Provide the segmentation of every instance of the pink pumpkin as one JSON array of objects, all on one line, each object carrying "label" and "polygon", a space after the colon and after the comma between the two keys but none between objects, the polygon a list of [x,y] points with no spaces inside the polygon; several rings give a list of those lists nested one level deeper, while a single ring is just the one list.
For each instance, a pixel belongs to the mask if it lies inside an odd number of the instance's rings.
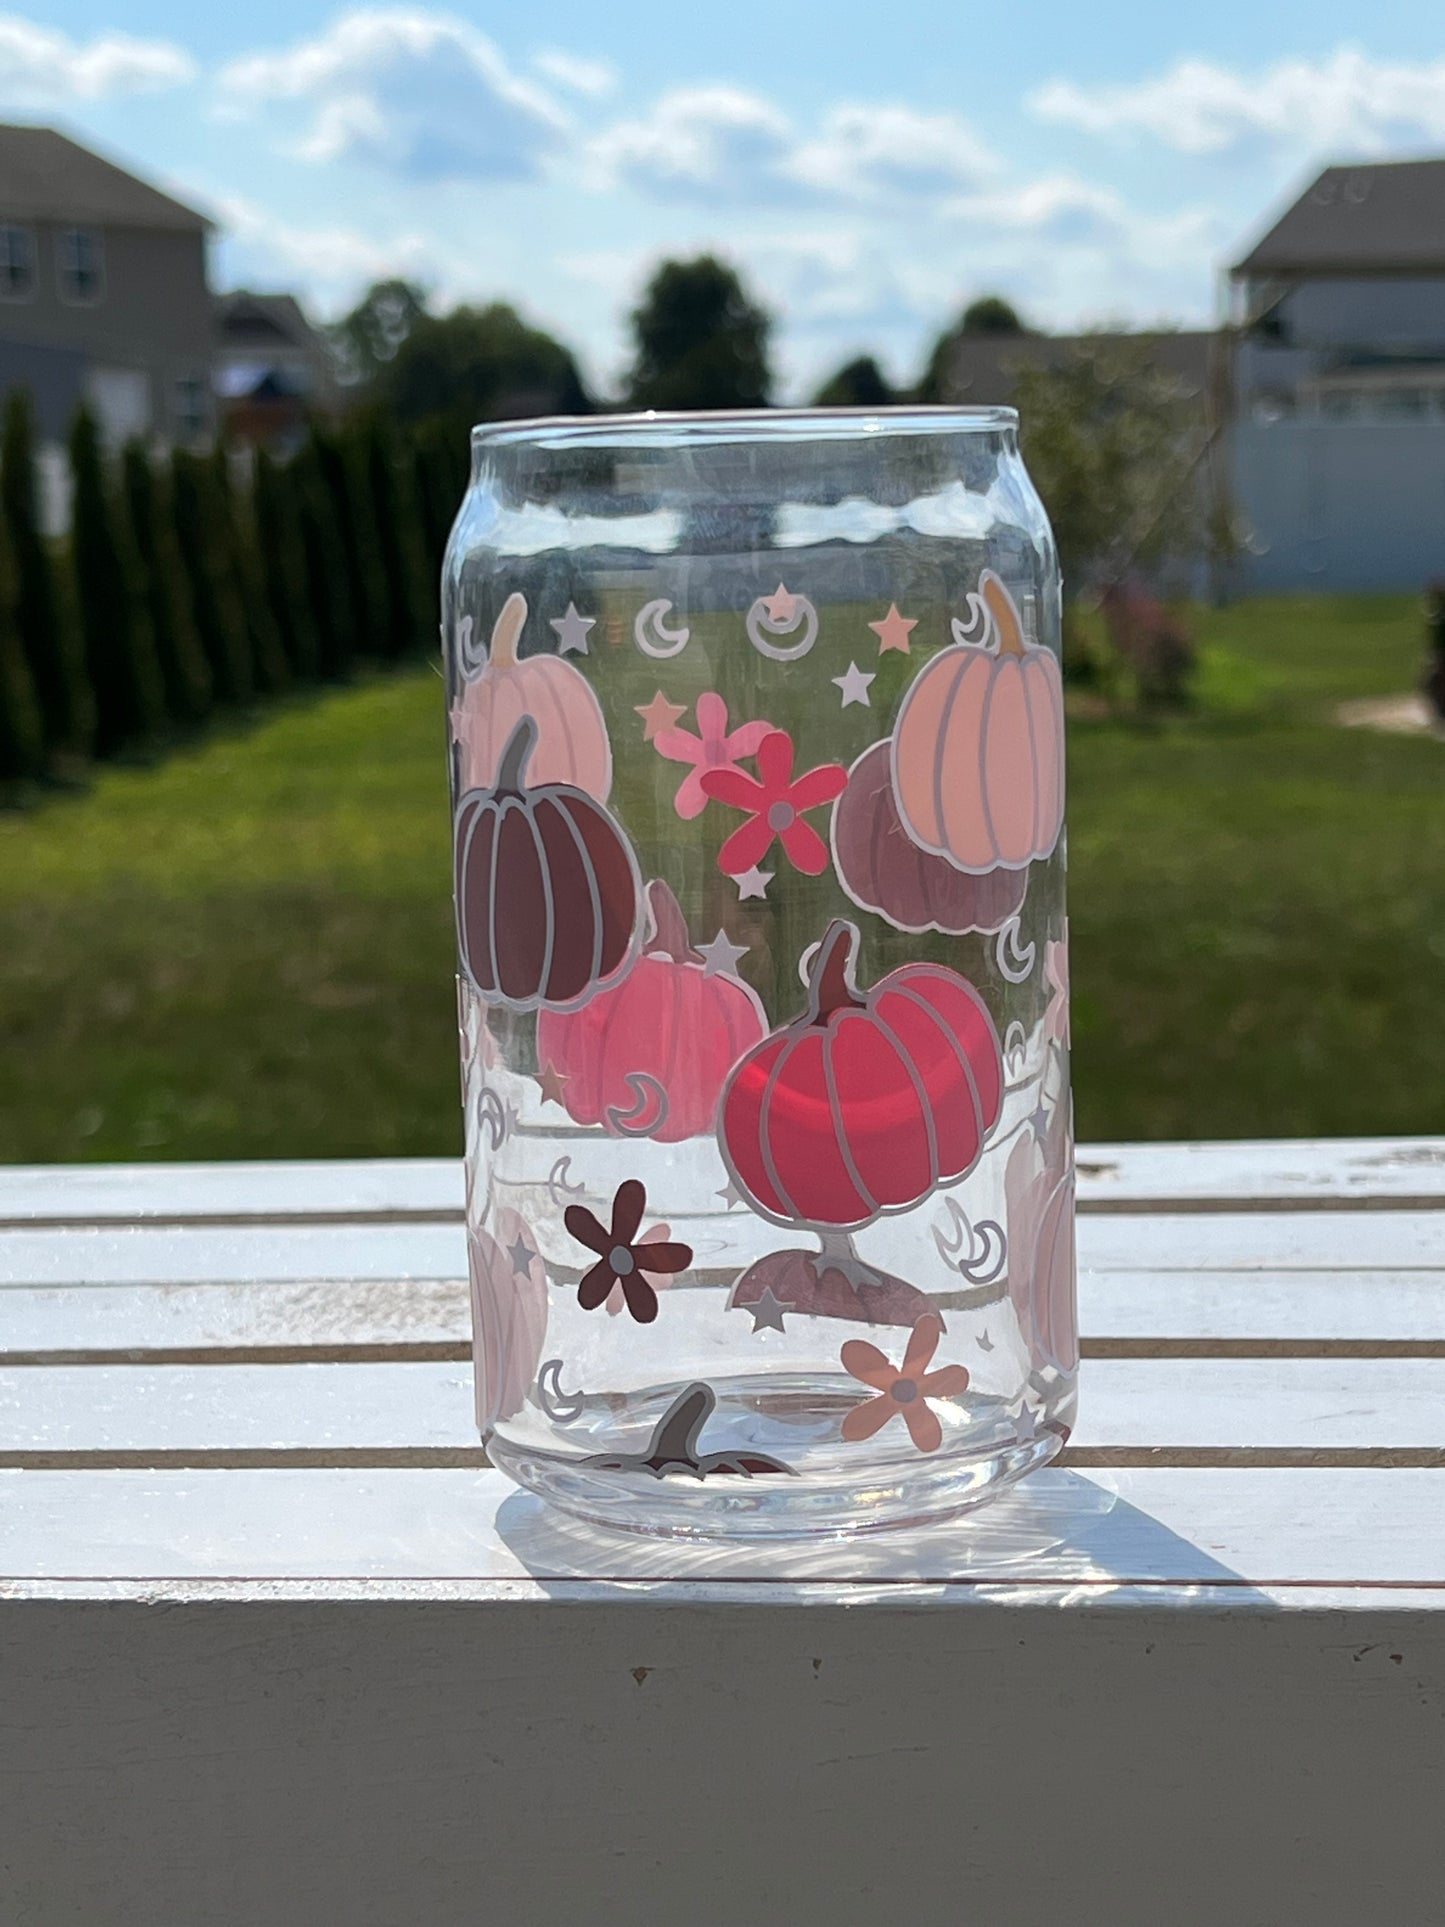
[{"label": "pink pumpkin", "polygon": [[757,995],[735,975],[712,971],[692,946],[678,902],[666,884],[656,879],[647,888],[655,932],[626,978],[573,1013],[544,1010],[537,1021],[538,1065],[561,1074],[563,1106],[577,1123],[602,1126],[612,1135],[646,1135],[667,1143],[711,1132],[723,1083],[735,1061],[766,1034],[766,1018]]},{"label": "pink pumpkin", "polygon": [[935,964],[906,964],[861,993],[853,978],[860,938],[857,927],[840,919],[830,924],[810,966],[807,1008],[801,1017],[770,1035],[736,1065],[723,1095],[717,1132],[727,1169],[757,1211],[777,1223],[853,1228],[913,1205],[972,1170],[1002,1109],[1003,1070],[996,1028],[978,992],[958,974]]},{"label": "pink pumpkin", "polygon": [[1051,854],[1062,830],[1064,790],[1064,723],[1061,672],[1052,651],[1025,643],[1017,609],[998,576],[984,572],[979,599],[997,648],[963,640],[939,653],[918,673],[900,709],[893,740],[892,769],[894,793],[904,828],[915,843],[966,873],[981,875],[1000,867],[1017,869]]},{"label": "pink pumpkin", "polygon": [[1072,1373],[1079,1363],[1074,1216],[1074,1172],[1071,1135],[1064,1106],[1056,1104],[1041,1144],[1026,1132],[1011,1151],[1005,1174],[1008,1288],[1034,1367]]},{"label": "pink pumpkin", "polygon": [[540,1361],[547,1319],[545,1270],[532,1232],[516,1210],[502,1206],[495,1216],[494,1235],[481,1227],[471,1232],[468,1243],[477,1426],[485,1435],[497,1421],[513,1417],[521,1408]]},{"label": "pink pumpkin", "polygon": [[586,677],[574,665],[551,653],[519,659],[516,648],[528,613],[525,598],[516,592],[508,597],[494,625],[489,656],[478,677],[464,684],[452,714],[453,735],[459,749],[459,791],[493,787],[507,742],[523,715],[533,718],[538,737],[528,765],[532,785],[565,784],[580,789],[601,802],[608,798],[612,779],[612,753],[601,707]]}]

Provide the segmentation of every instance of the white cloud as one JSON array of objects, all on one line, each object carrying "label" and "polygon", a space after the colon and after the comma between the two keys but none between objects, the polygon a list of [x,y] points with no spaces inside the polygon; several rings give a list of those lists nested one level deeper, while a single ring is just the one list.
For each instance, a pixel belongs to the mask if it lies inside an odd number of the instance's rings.
[{"label": "white cloud", "polygon": [[364,158],[414,181],[534,179],[570,123],[545,90],[512,72],[492,42],[460,19],[415,9],[360,9],[342,16],[320,35],[279,51],[254,53],[229,63],[218,76],[222,103],[234,114],[274,110],[278,103],[302,114],[302,127],[294,151],[312,161]]},{"label": "white cloud", "polygon": [[648,113],[617,122],[591,141],[596,186],[625,185],[659,198],[758,205],[825,199],[861,202],[934,195],[986,178],[996,164],[979,138],[954,115],[921,113],[899,105],[834,107],[812,133],[801,133],[778,105],[763,97],[728,85],[677,88],[660,96]]},{"label": "white cloud", "polygon": [[418,232],[386,234],[364,233],[348,226],[295,224],[278,219],[252,201],[240,196],[219,196],[215,202],[228,242],[243,258],[246,275],[269,275],[286,282],[299,277],[310,297],[325,308],[349,300],[360,289],[377,280],[398,276],[428,281],[435,279],[439,253],[432,240]]},{"label": "white cloud", "polygon": [[618,82],[617,69],[607,60],[581,57],[561,50],[549,49],[538,52],[532,63],[546,78],[565,90],[591,98],[601,97],[615,90]]},{"label": "white cloud", "polygon": [[144,40],[122,33],[108,33],[86,42],[77,42],[56,31],[16,16],[0,16],[0,100],[14,106],[43,107],[58,103],[95,101],[119,95],[152,92],[185,84],[196,76],[196,64],[182,48],[166,41]]},{"label": "white cloud", "polygon": [[1143,134],[1179,151],[1200,155],[1227,149],[1253,136],[1307,151],[1350,149],[1377,153],[1404,142],[1445,140],[1445,62],[1408,64],[1374,61],[1357,49],[1341,48],[1324,61],[1288,60],[1256,73],[1234,70],[1200,59],[1181,60],[1158,76],[1134,83],[1089,88],[1066,80],[1053,80],[1031,94],[1026,104],[1037,117],[1099,134]]}]

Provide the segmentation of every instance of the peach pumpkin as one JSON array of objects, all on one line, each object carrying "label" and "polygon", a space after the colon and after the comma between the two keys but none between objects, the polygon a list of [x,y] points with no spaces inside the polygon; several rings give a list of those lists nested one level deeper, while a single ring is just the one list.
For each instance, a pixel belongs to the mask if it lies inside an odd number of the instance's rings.
[{"label": "peach pumpkin", "polygon": [[980,642],[960,641],[939,653],[919,673],[904,699],[893,737],[892,773],[895,798],[906,833],[920,848],[944,858],[958,870],[980,875],[1000,867],[1016,869],[1052,854],[1062,828],[1064,785],[1062,680],[1058,663],[1050,650],[1025,643],[1017,609],[998,576],[984,572],[979,597],[988,622]]},{"label": "peach pumpkin", "polygon": [[488,659],[476,678],[465,683],[452,713],[453,734],[459,750],[459,790],[491,787],[505,746],[522,715],[530,715],[536,723],[538,739],[529,764],[533,784],[566,783],[605,802],[612,782],[612,752],[600,704],[585,676],[572,664],[552,653],[519,658],[516,649],[529,612],[525,598],[515,592],[508,597],[494,625]]}]

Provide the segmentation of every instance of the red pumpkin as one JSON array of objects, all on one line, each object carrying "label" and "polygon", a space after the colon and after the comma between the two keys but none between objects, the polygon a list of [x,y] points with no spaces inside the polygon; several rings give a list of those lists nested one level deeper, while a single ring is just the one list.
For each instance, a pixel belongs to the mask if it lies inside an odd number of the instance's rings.
[{"label": "red pumpkin", "polygon": [[601,707],[587,677],[561,656],[543,653],[520,659],[516,650],[528,613],[526,600],[515,592],[508,597],[494,625],[489,654],[477,678],[464,684],[452,713],[453,734],[459,748],[459,784],[463,790],[494,785],[507,741],[523,713],[532,717],[538,728],[538,741],[531,760],[534,783],[569,783],[606,802],[612,781],[612,754]]},{"label": "red pumpkin", "polygon": [[602,805],[581,790],[566,784],[527,785],[526,768],[536,737],[536,723],[525,715],[514,728],[502,757],[495,788],[467,792],[458,804],[455,831],[455,888],[460,956],[465,972],[485,1001],[515,1010],[575,1007],[625,969],[632,959],[640,883],[635,856],[622,830]]},{"label": "red pumpkin", "polygon": [[719,1095],[732,1064],[767,1033],[766,1017],[757,995],[735,975],[710,971],[692,946],[679,904],[667,884],[655,879],[647,888],[655,933],[626,977],[570,1015],[544,1010],[537,1023],[538,1064],[551,1067],[565,1079],[561,1100],[576,1123],[602,1126],[612,1135],[647,1135],[666,1143],[708,1133],[714,1125]]},{"label": "red pumpkin", "polygon": [[1002,1108],[1003,1070],[996,1028],[979,995],[961,976],[939,965],[906,964],[860,995],[852,979],[860,933],[842,920],[831,923],[809,969],[809,1008],[796,1022],[772,1033],[736,1066],[723,1093],[718,1130],[723,1157],[735,1181],[760,1213],[778,1223],[853,1227],[913,1206],[941,1186],[955,1182],[972,1169]]},{"label": "red pumpkin", "polygon": [[878,1325],[897,1325],[911,1330],[920,1317],[933,1310],[932,1300],[915,1286],[859,1260],[846,1241],[827,1233],[822,1252],[794,1248],[772,1253],[752,1263],[735,1282],[728,1308],[753,1309],[769,1291],[783,1313],[831,1318]]},{"label": "red pumpkin", "polygon": [[922,848],[947,859],[958,869],[978,874],[1003,866],[1017,868],[1051,855],[1061,833],[1064,795],[1064,719],[1061,671],[1050,650],[1025,643],[1017,609],[997,575],[985,570],[978,599],[996,648],[964,639],[937,654],[917,675],[900,708],[893,740],[892,767],[895,795],[905,830]]},{"label": "red pumpkin", "polygon": [[948,934],[998,930],[1021,908],[1027,889],[1027,869],[996,868],[979,876],[959,870],[944,857],[925,851],[906,834],[895,801],[891,768],[892,741],[885,739],[862,753],[849,772],[848,785],[835,804],[832,822],[832,845],[836,870],[845,892],[855,904],[878,915],[898,929],[915,933],[932,930]]},{"label": "red pumpkin", "polygon": [[495,1217],[495,1236],[480,1227],[471,1233],[468,1241],[476,1413],[479,1429],[485,1434],[499,1420],[509,1418],[521,1409],[541,1356],[547,1320],[545,1269],[530,1228],[515,1210],[502,1206]]}]

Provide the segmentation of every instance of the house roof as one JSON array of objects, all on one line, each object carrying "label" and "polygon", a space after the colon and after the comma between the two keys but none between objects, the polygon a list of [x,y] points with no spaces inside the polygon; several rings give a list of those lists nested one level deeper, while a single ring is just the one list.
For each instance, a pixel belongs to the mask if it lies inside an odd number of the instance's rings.
[{"label": "house roof", "polygon": [[1445,159],[1327,167],[1232,269],[1234,275],[1445,272]]},{"label": "house roof", "polygon": [[0,219],[11,218],[92,222],[105,226],[205,230],[210,224],[205,216],[52,128],[0,123]]},{"label": "house roof", "polygon": [[219,344],[226,348],[263,350],[280,345],[304,348],[317,347],[316,332],[294,296],[288,293],[259,294],[247,289],[236,289],[215,296],[213,302]]},{"label": "house roof", "polygon": [[1177,377],[1189,392],[1202,395],[1208,387],[1211,347],[1216,338],[1210,331],[1182,330],[1085,335],[985,334],[958,336],[949,368],[949,398],[963,404],[998,405],[1013,401],[1016,369],[1025,366],[1057,366],[1081,349],[1117,348],[1144,352],[1152,363]]}]

